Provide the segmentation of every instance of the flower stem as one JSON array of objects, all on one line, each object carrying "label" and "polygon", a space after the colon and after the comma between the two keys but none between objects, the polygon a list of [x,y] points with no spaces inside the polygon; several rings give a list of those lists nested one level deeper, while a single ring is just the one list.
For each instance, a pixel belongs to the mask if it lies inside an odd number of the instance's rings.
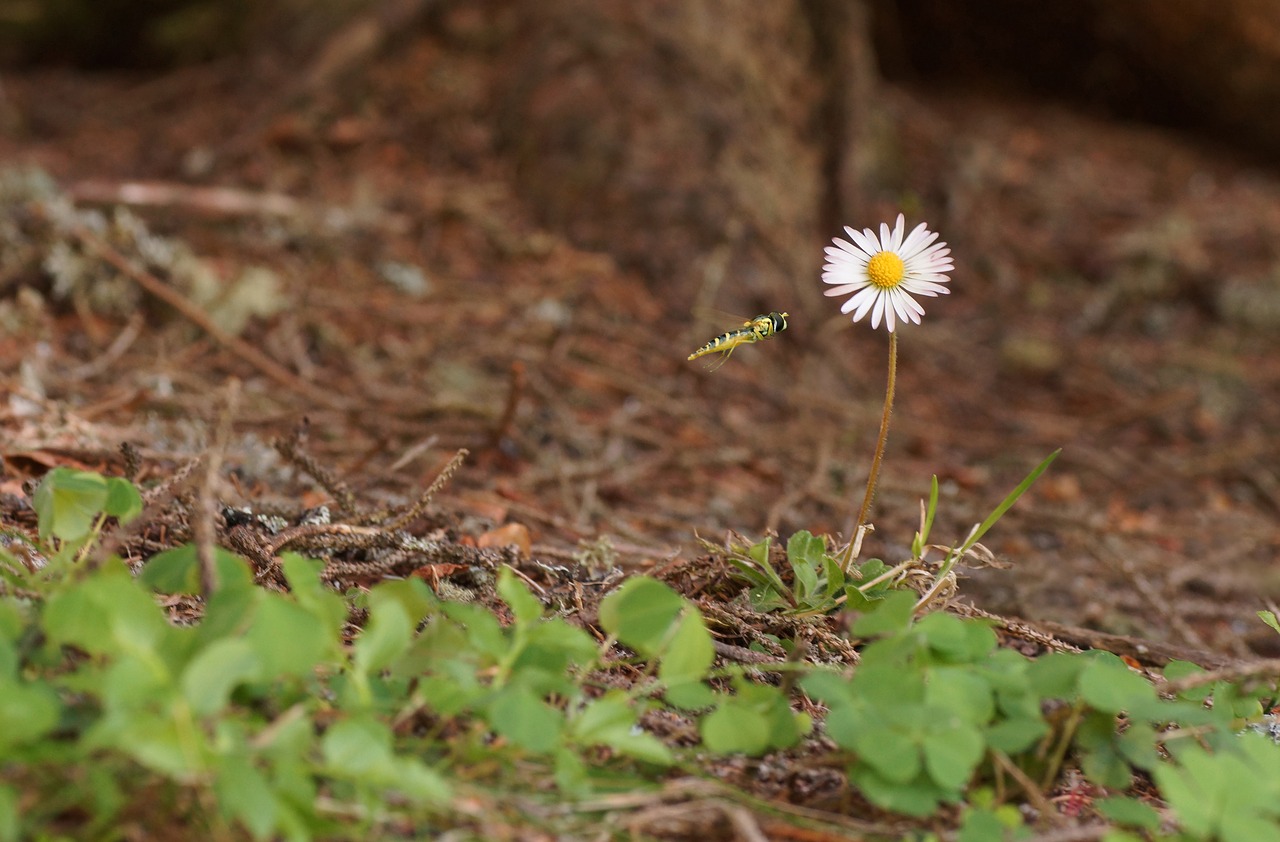
[{"label": "flower stem", "polygon": [[853,561],[854,545],[867,523],[874,495],[887,438],[896,384],[897,332],[890,332],[888,378],[885,399],[876,447],[870,469],[864,498],[853,533],[853,537],[844,552],[841,567],[847,572]]},{"label": "flower stem", "polygon": [[864,525],[868,520],[887,439],[889,425],[895,393],[896,379],[897,333],[890,333],[888,376],[885,400],[875,452],[870,469],[865,496],[854,531]]}]

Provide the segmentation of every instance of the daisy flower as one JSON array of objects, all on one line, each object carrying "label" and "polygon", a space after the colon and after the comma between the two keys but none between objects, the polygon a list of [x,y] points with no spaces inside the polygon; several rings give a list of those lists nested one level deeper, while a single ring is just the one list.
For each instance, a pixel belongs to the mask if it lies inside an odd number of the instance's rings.
[{"label": "daisy flower", "polygon": [[856,323],[870,312],[870,326],[875,330],[883,317],[887,331],[894,332],[896,320],[919,324],[925,311],[913,296],[935,296],[949,293],[947,273],[954,269],[953,261],[945,242],[934,243],[940,234],[928,230],[923,222],[904,238],[904,216],[899,214],[893,231],[882,222],[879,237],[868,227],[860,233],[849,227],[843,228],[853,242],[834,237],[832,246],[824,248],[827,258],[822,277],[823,282],[832,286],[823,292],[827,297],[850,296],[841,307],[841,313],[853,312],[852,319]]}]

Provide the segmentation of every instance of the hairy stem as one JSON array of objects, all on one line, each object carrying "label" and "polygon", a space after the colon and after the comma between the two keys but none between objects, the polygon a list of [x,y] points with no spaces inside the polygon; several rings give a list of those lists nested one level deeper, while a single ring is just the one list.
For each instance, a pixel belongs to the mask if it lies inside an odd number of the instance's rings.
[{"label": "hairy stem", "polygon": [[885,399],[876,447],[870,469],[864,498],[853,533],[853,537],[845,550],[841,565],[844,570],[848,570],[853,561],[853,549],[856,539],[867,523],[875,492],[880,467],[883,457],[895,393],[896,381],[897,332],[890,332],[888,378]]}]

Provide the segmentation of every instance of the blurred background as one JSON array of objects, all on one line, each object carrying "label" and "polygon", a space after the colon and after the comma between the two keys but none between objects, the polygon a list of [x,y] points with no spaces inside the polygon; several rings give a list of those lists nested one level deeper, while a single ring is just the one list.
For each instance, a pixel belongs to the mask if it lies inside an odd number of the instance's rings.
[{"label": "blurred background", "polygon": [[[52,464],[111,465],[120,440],[135,441],[156,466],[200,450],[230,375],[244,380],[232,494],[256,503],[308,493],[261,443],[309,416],[316,450],[367,496],[394,497],[420,485],[460,445],[474,453],[442,502],[486,528],[511,521],[529,528],[534,556],[607,540],[624,564],[642,567],[698,554],[694,534],[848,531],[864,483],[884,396],[886,335],[849,322],[821,292],[822,247],[844,227],[925,221],[953,246],[953,295],[927,301],[924,325],[903,330],[897,402],[869,552],[894,562],[905,554],[932,474],[943,484],[937,539],[956,541],[1052,449],[1064,456],[988,538],[1009,569],[973,571],[961,594],[986,609],[1225,651],[1279,653],[1276,637],[1253,616],[1278,596],[1280,316],[1280,7],[1269,0],[1072,0],[961,2],[942,0],[650,0],[329,0],[3,0],[0,12],[0,351],[7,394],[4,492]],[[791,313],[789,330],[708,374],[684,357],[716,334],[773,310]],[[179,293],[182,302],[162,298],[147,277]]]}]

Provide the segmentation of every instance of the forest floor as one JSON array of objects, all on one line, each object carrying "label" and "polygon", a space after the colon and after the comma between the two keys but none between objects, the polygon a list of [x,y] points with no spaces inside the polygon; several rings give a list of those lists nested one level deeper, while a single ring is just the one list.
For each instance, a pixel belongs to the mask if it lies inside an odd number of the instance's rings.
[{"label": "forest floor", "polygon": [[[31,278],[1,258],[4,493],[58,464],[118,474],[122,441],[141,450],[145,484],[205,450],[228,405],[230,378],[242,383],[224,451],[224,502],[258,508],[316,506],[327,494],[268,446],[308,419],[308,451],[369,504],[402,501],[427,485],[460,447],[470,456],[433,502],[463,541],[520,544],[526,556],[559,563],[600,554],[629,571],[672,573],[706,558],[701,538],[848,532],[860,501],[882,407],[886,335],[851,323],[820,297],[821,242],[815,243],[813,301],[776,303],[793,314],[789,330],[709,373],[685,356],[734,322],[696,321],[689,306],[711,280],[693,255],[689,277],[654,283],[537,225],[515,191],[475,100],[484,72],[425,42],[371,66],[359,105],[325,94],[301,104],[218,64],[147,78],[44,70],[6,75],[0,153],[6,167],[39,167],[81,208],[127,208],[155,234],[182,241],[230,287],[254,269],[276,289],[235,340],[203,324],[225,300],[182,312],[158,300],[134,271],[116,272],[115,296],[20,294]],[[902,134],[902,167],[933,187],[927,220],[954,248],[953,295],[928,301],[924,325],[902,330],[896,408],[865,556],[905,559],[933,474],[942,484],[936,541],[958,541],[1052,450],[1063,455],[984,541],[1003,566],[967,572],[958,599],[1087,645],[1096,631],[1162,644],[1203,663],[1280,654],[1280,640],[1254,614],[1280,598],[1280,356],[1275,353],[1280,310],[1280,177],[1226,152],[1147,128],[1119,126],[1052,106],[887,89],[882,93]],[[71,253],[109,259],[107,236],[72,238]],[[848,224],[869,227],[897,211],[887,202]],[[236,185],[234,193],[190,191],[189,183]]]}]

